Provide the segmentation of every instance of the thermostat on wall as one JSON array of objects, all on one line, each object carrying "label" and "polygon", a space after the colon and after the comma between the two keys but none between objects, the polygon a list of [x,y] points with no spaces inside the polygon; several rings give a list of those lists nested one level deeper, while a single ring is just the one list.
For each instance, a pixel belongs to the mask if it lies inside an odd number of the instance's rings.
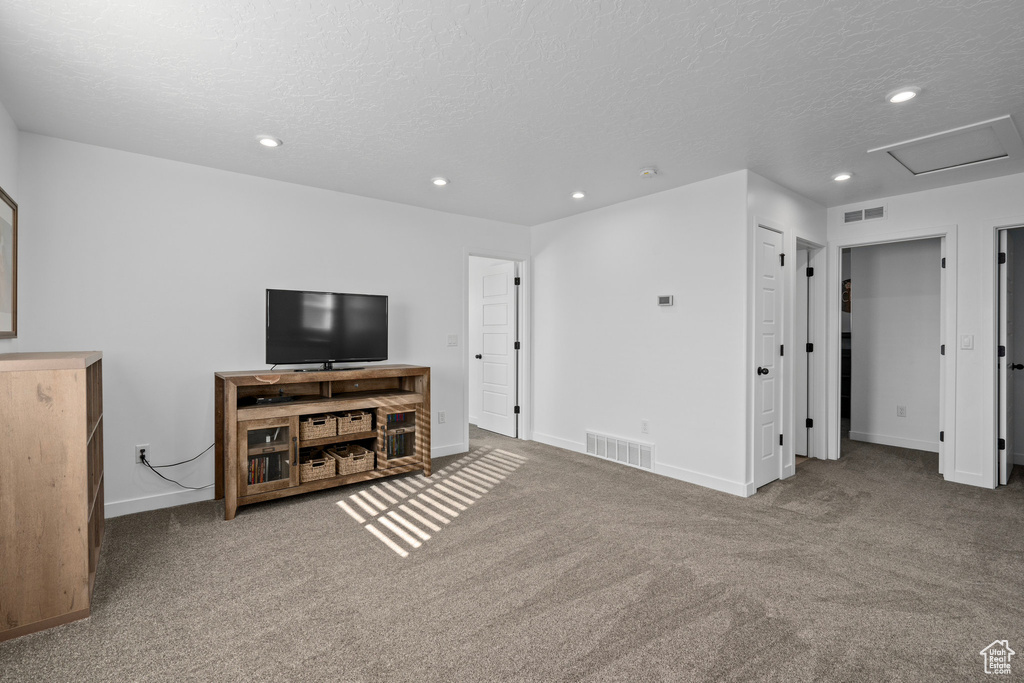
[{"label": "thermostat on wall", "polygon": [[673,295],[658,295],[658,306],[672,306],[674,302],[674,298]]}]

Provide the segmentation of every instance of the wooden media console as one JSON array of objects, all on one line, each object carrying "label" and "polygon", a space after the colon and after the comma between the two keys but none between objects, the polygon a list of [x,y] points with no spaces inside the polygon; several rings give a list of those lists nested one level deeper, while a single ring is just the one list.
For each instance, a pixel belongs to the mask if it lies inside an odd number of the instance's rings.
[{"label": "wooden media console", "polygon": [[[216,497],[225,499],[225,520],[233,519],[239,506],[419,470],[431,475],[430,406],[430,368],[410,365],[382,365],[350,370],[219,372],[215,374]],[[362,471],[304,480],[302,465],[310,461],[318,467],[325,463],[348,472],[363,467],[343,467],[353,459],[346,452],[362,453],[364,448],[370,454]],[[335,427],[337,422],[356,424],[364,431],[351,432]]]}]

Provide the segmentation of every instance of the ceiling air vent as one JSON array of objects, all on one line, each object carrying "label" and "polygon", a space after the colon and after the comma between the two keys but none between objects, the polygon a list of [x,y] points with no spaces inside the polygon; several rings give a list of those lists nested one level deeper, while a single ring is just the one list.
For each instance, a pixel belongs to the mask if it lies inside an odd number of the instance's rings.
[{"label": "ceiling air vent", "polygon": [[883,219],[885,216],[885,206],[874,207],[844,212],[844,224],[857,222]]}]

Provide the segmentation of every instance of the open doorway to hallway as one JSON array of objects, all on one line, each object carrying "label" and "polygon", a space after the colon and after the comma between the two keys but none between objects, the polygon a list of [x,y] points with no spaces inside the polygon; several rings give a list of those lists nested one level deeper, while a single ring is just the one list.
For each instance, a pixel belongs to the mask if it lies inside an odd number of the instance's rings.
[{"label": "open doorway to hallway", "polygon": [[840,323],[841,345],[840,383],[841,453],[845,454],[861,444],[872,444],[874,450],[885,451],[885,446],[934,453],[935,470],[940,471],[940,448],[944,384],[941,358],[945,351],[942,340],[943,304],[942,237],[846,248],[842,252]]}]

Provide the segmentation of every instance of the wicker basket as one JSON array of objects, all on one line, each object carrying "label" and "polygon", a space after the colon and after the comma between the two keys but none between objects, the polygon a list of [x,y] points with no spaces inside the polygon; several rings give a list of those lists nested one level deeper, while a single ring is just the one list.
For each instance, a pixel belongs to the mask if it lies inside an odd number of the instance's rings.
[{"label": "wicker basket", "polygon": [[373,470],[375,462],[374,452],[356,444],[344,444],[329,448],[326,452],[334,458],[337,463],[336,467],[338,476]]},{"label": "wicker basket", "polygon": [[332,415],[312,415],[307,418],[302,420],[300,424],[300,440],[307,440],[330,437],[337,435],[337,418]]},{"label": "wicker basket", "polygon": [[341,414],[337,418],[337,434],[340,435],[372,431],[372,413],[365,411],[350,411]]},{"label": "wicker basket", "polygon": [[303,483],[333,477],[336,475],[337,460],[321,451],[318,451],[305,462],[301,462],[300,467],[300,481]]}]

